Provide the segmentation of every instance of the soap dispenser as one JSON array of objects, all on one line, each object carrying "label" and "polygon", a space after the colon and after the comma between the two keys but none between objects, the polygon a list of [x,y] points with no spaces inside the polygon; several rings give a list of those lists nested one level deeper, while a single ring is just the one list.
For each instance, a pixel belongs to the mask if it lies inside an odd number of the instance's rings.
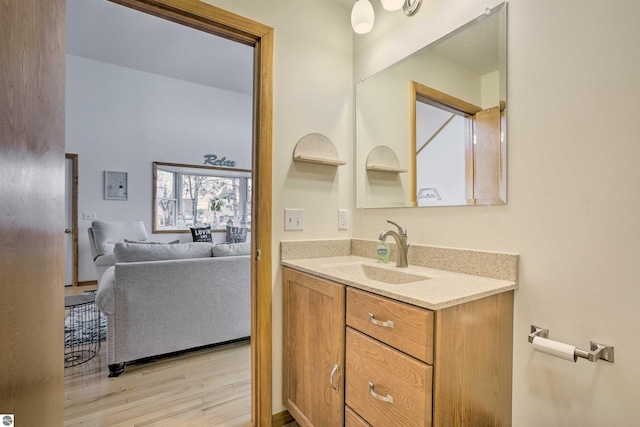
[{"label": "soap dispenser", "polygon": [[387,263],[389,262],[390,250],[389,244],[385,241],[381,240],[379,240],[376,250],[377,259],[379,263]]}]

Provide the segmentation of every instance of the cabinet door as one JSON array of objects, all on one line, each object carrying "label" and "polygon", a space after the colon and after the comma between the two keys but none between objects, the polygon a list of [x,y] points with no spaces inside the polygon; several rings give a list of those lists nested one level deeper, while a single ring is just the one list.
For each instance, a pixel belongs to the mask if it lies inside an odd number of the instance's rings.
[{"label": "cabinet door", "polygon": [[284,333],[283,396],[285,405],[291,414],[301,426],[331,427],[342,426],[344,422],[344,375],[345,309],[345,286],[290,269],[284,267],[283,272]]}]

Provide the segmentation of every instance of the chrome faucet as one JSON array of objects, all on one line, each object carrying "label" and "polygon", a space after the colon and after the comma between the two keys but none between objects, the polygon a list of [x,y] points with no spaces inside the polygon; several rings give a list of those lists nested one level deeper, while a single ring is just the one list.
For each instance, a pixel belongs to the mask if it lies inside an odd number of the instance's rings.
[{"label": "chrome faucet", "polygon": [[407,233],[406,229],[400,226],[391,220],[387,220],[387,222],[396,226],[398,230],[398,232],[391,230],[386,231],[382,231],[379,236],[379,240],[384,241],[390,234],[395,240],[397,249],[397,253],[396,266],[399,268],[408,268],[408,261],[407,257],[409,245],[407,242]]}]

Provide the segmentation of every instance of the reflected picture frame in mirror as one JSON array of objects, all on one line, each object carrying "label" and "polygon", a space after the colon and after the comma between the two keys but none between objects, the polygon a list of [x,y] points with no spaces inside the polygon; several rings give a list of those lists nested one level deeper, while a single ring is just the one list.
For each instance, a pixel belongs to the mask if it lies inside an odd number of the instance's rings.
[{"label": "reflected picture frame in mirror", "polygon": [[[370,208],[479,205],[507,204],[506,71],[507,3],[502,3],[459,28],[400,61],[359,83],[356,88],[356,208]],[[379,150],[381,146],[395,155],[398,170],[385,171],[367,167],[367,158],[372,150]]]}]

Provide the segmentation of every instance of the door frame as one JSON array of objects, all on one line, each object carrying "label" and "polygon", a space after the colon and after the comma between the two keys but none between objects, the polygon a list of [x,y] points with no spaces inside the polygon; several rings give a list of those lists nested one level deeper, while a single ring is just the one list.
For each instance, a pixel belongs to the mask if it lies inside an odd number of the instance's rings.
[{"label": "door frame", "polygon": [[197,0],[109,0],[115,3],[237,42],[254,47],[254,106],[253,139],[253,192],[252,199],[254,226],[252,232],[251,293],[251,313],[252,419],[253,426],[268,427],[272,425],[272,241],[272,130],[273,54],[274,30],[270,27]]},{"label": "door frame", "polygon": [[72,225],[71,231],[72,237],[72,264],[73,268],[72,275],[72,286],[79,286],[78,279],[78,154],[65,153],[65,159],[70,159],[72,168],[71,177],[72,181],[71,186],[72,195],[71,193]]}]

